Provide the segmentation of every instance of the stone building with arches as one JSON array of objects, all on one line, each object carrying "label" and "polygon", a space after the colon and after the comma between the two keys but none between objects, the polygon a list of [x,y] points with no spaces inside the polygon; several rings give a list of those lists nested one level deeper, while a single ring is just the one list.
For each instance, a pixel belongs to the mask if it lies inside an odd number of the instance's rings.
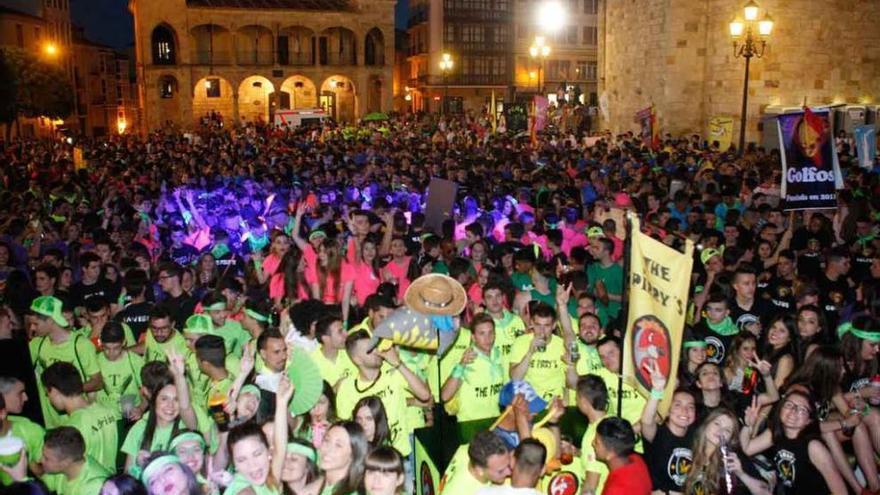
[{"label": "stone building with arches", "polygon": [[143,114],[141,131],[146,132],[168,125],[191,129],[204,115],[221,114],[224,123],[271,122],[275,111],[285,109],[323,108],[338,121],[351,122],[369,112],[391,110],[394,54],[394,0],[130,0],[129,7],[134,17],[138,91]]}]

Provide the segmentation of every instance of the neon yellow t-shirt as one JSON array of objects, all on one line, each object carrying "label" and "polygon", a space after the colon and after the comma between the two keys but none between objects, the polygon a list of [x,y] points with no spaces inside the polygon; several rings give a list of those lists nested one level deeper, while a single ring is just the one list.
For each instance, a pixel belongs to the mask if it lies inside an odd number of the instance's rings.
[{"label": "neon yellow t-shirt", "polygon": [[[646,399],[632,386],[624,379],[622,389],[622,412],[621,417],[632,424],[636,424],[640,420],[642,412],[646,403]],[[602,378],[605,383],[608,390],[608,400],[609,398],[608,413],[611,416],[617,416],[617,411],[618,379],[617,375],[604,368],[595,373]]]},{"label": "neon yellow t-shirt", "polygon": [[79,370],[83,382],[87,382],[91,377],[100,372],[95,347],[88,339],[76,334],[71,333],[66,341],[56,344],[51,341],[48,336],[37,337],[29,343],[30,354],[35,367],[36,380],[45,424],[48,429],[63,425],[62,415],[51,406],[40,378],[44,370],[56,362],[66,362],[71,364]]},{"label": "neon yellow t-shirt", "polygon": [[[524,380],[530,384],[543,399],[549,401],[554,397],[564,397],[566,385],[566,366],[562,359],[565,352],[563,339],[555,335],[551,335],[550,341],[545,347],[543,351],[537,351],[532,354]],[[519,336],[515,341],[509,357],[511,367],[522,361],[526,355],[534,337],[534,333]]]},{"label": "neon yellow t-shirt", "polygon": [[506,358],[502,355],[499,346],[494,346],[488,356],[477,350],[477,356],[473,362],[465,366],[465,373],[462,378],[462,382],[455,396],[447,407],[450,413],[455,414],[459,422],[497,417],[500,413],[499,398],[501,389],[509,380],[509,364]]},{"label": "neon yellow t-shirt", "polygon": [[112,472],[103,467],[93,459],[87,457],[77,477],[69,481],[64,474],[46,474],[40,478],[46,485],[50,492],[54,492],[58,495],[72,495],[95,494],[99,494],[106,479],[110,476]]},{"label": "neon yellow t-shirt", "polygon": [[357,373],[357,368],[352,362],[344,349],[340,349],[337,354],[335,362],[331,361],[323,354],[322,350],[323,344],[320,344],[309,356],[317,366],[321,373],[321,378],[332,386],[334,386],[342,379],[353,375]]},{"label": "neon yellow t-shirt", "polygon": [[101,403],[96,402],[82,409],[74,411],[67,417],[66,424],[79,430],[85,440],[86,454],[91,457],[102,466],[109,470],[115,470],[117,453],[119,448],[118,429],[117,422],[120,416],[114,410]]},{"label": "neon yellow t-shirt", "polygon": [[124,395],[130,395],[139,399],[139,390],[141,385],[140,374],[144,362],[142,357],[132,352],[124,351],[116,361],[109,361],[104,353],[98,354],[98,362],[103,380],[103,388],[97,394],[97,401],[106,405],[112,409],[121,417],[120,398]]},{"label": "neon yellow t-shirt", "polygon": [[339,383],[336,395],[336,405],[337,415],[340,419],[347,420],[352,418],[354,407],[361,398],[369,396],[376,396],[381,400],[385,409],[388,422],[390,439],[391,443],[403,456],[408,456],[411,450],[409,435],[412,431],[408,424],[407,406],[406,402],[409,386],[406,380],[400,372],[384,364],[379,376],[373,383],[364,383],[358,374],[342,379]]},{"label": "neon yellow t-shirt", "polygon": [[[585,473],[588,471],[599,474],[599,482],[594,492],[598,494],[603,492],[602,491],[609,472],[606,464],[600,461],[596,458],[595,451],[592,445],[595,438],[599,421],[596,421],[589,424],[582,438],[581,445],[581,460]],[[582,479],[586,480],[586,474]]]},{"label": "neon yellow t-shirt", "polygon": [[180,333],[176,331],[167,341],[160,343],[156,341],[152,334],[152,330],[148,330],[145,339],[145,343],[144,362],[157,361],[168,363],[166,352],[171,350],[175,350],[182,355],[187,355],[189,351],[186,341]]},{"label": "neon yellow t-shirt", "polygon": [[[141,419],[134,423],[125,438],[120,451],[136,458],[141,448],[150,412],[146,412]],[[206,412],[195,409],[198,429],[203,436],[207,433],[210,440],[209,445],[210,452],[215,453],[218,447],[218,442],[216,430]],[[156,427],[148,450],[151,452],[168,450],[174,428],[172,424]],[[182,419],[177,419],[177,431],[180,432],[188,429]]]},{"label": "neon yellow t-shirt", "polygon": [[11,426],[10,430],[12,436],[18,437],[24,441],[28,457],[29,462],[33,462],[39,460],[42,454],[42,450],[45,431],[43,427],[27,418],[22,416],[10,415],[6,417]]},{"label": "neon yellow t-shirt", "polygon": [[[126,323],[122,323],[124,338],[123,343],[125,347],[129,347],[133,346],[137,343],[134,338],[131,328]],[[82,327],[72,331],[73,334],[78,334],[87,339],[91,340],[92,329],[90,325],[88,323]],[[98,335],[98,341],[100,341],[100,335]]]},{"label": "neon yellow t-shirt", "polygon": [[473,476],[468,468],[469,464],[469,459],[467,454],[468,444],[463,444],[453,457],[443,476],[443,481],[440,495],[475,495],[480,489],[490,485],[480,481]]},{"label": "neon yellow t-shirt", "polygon": [[244,349],[246,345],[252,338],[251,334],[242,327],[240,323],[234,320],[227,318],[223,326],[215,328],[215,333],[223,338],[227,354],[232,354],[239,358],[243,355]]},{"label": "neon yellow t-shirt", "polygon": [[[604,366],[596,348],[586,344],[577,337],[577,342],[579,357],[575,365],[576,373],[580,376],[591,374],[598,374],[599,371],[604,369]],[[576,393],[569,394],[568,405],[572,406],[576,405]]]},{"label": "neon yellow t-shirt", "polygon": [[511,352],[515,340],[519,337],[525,334],[525,325],[521,318],[510,311],[504,310],[502,318],[497,319],[493,318],[495,325],[495,345],[500,347],[501,351],[504,356],[508,356]]},{"label": "neon yellow t-shirt", "polygon": [[[423,381],[427,380],[430,368],[436,368],[436,361],[434,356],[424,351],[404,348],[400,348],[399,355],[402,363],[406,366]],[[426,425],[423,408],[415,405],[407,405],[408,423],[411,429],[421,428]],[[407,399],[415,397],[411,393],[407,392]]]}]

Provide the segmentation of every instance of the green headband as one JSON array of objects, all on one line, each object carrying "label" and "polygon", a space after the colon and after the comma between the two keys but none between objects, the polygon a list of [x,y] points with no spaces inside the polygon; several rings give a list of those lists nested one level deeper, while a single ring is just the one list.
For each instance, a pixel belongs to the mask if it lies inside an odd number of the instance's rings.
[{"label": "green headband", "polygon": [[707,343],[703,340],[694,340],[692,341],[686,341],[683,345],[684,349],[697,348],[703,348],[707,347]]},{"label": "green headband", "polygon": [[204,439],[200,434],[193,432],[185,432],[175,437],[171,442],[169,446],[169,450],[175,450],[178,445],[184,442],[191,441],[198,441],[203,448],[207,445]]},{"label": "green headband", "polygon": [[316,463],[317,461],[317,455],[315,450],[311,447],[296,442],[292,442],[287,444],[286,452],[289,453],[300,455],[310,460],[311,462]]},{"label": "green headband", "polygon": [[316,229],[309,234],[308,239],[310,242],[318,237],[327,237],[327,233],[320,229]]},{"label": "green headband", "polygon": [[239,394],[240,395],[248,393],[251,393],[256,395],[258,399],[261,398],[261,392],[259,388],[255,385],[251,384],[246,384],[240,389]]},{"label": "green headband", "polygon": [[159,470],[170,464],[179,464],[180,462],[178,456],[169,454],[158,457],[150,462],[144,469],[141,475],[141,481],[145,484],[149,485],[149,480],[153,475],[157,474]]},{"label": "green headband", "polygon": [[218,311],[225,310],[226,308],[226,303],[221,301],[219,301],[215,303],[205,308],[203,308],[207,311]]},{"label": "green headband", "polygon": [[270,318],[255,311],[251,309],[246,308],[244,311],[246,315],[257,321],[262,322],[269,322]]},{"label": "green headband", "polygon": [[847,322],[838,326],[838,337],[841,338],[847,333],[851,333],[861,339],[873,342],[880,342],[880,332],[865,330],[861,330],[853,326],[851,322]]}]

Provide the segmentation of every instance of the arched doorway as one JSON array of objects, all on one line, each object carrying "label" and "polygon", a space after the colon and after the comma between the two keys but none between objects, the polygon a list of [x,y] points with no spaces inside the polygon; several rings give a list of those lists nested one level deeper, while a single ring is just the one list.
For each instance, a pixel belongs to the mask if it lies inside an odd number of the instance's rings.
[{"label": "arched doorway", "polygon": [[177,45],[173,28],[163,23],[156,26],[153,30],[151,36],[151,44],[153,65],[175,65],[177,61]]},{"label": "arched doorway", "polygon": [[293,109],[318,108],[318,96],[316,86],[309,78],[300,75],[296,75],[290,77],[283,82],[279,96],[279,100],[278,107],[284,109]]},{"label": "arched doorway", "polygon": [[367,33],[365,39],[365,65],[374,66],[380,66],[385,64],[385,51],[384,36],[381,30],[377,28],[372,28]]},{"label": "arched doorway", "polygon": [[356,52],[357,40],[354,32],[348,28],[342,27],[330,27],[321,32],[318,38],[318,56],[320,65],[342,66],[353,65],[357,65]]},{"label": "arched doorway", "polygon": [[239,86],[238,93],[239,119],[243,122],[259,122],[266,123],[270,122],[270,113],[272,109],[274,86],[266,77],[254,75],[244,79]]},{"label": "arched doorway", "polygon": [[193,116],[197,123],[210,114],[219,114],[227,125],[233,125],[232,121],[234,113],[233,88],[231,84],[225,79],[219,76],[212,75],[201,79],[193,86]]},{"label": "arched doorway", "polygon": [[194,27],[190,30],[191,42],[191,50],[190,59],[192,64],[207,65],[222,65],[231,64],[233,60],[232,53],[233,48],[232,35],[227,28],[214,24],[202,24]]},{"label": "arched doorway", "polygon": [[320,106],[330,115],[339,122],[354,122],[356,114],[357,98],[355,85],[352,80],[344,76],[337,75],[327,78],[321,85]]},{"label": "arched doorway", "polygon": [[309,66],[314,65],[315,61],[315,38],[314,33],[311,29],[301,26],[291,26],[281,29],[278,36],[278,62],[280,65]]},{"label": "arched doorway", "polygon": [[179,97],[179,85],[177,79],[172,75],[166,74],[158,77],[156,90],[159,97],[155,110],[158,117],[156,121],[162,126],[168,120],[177,120],[180,112],[178,107]]},{"label": "arched doorway", "polygon": [[238,65],[272,65],[274,61],[273,46],[273,35],[271,30],[265,26],[255,25],[249,25],[238,29],[235,39],[236,50],[235,54]]}]

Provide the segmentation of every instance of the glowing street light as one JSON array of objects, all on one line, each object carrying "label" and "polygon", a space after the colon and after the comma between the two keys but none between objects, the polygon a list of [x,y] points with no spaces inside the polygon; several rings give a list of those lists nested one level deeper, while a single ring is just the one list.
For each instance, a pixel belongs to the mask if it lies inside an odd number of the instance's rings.
[{"label": "glowing street light", "polygon": [[735,58],[745,58],[745,71],[740,124],[740,133],[738,147],[738,152],[742,155],[744,151],[747,116],[748,92],[750,61],[752,57],[760,58],[764,55],[769,37],[773,29],[773,21],[765,11],[763,19],[758,20],[759,12],[759,5],[753,0],[749,0],[743,10],[743,18],[736,17],[729,25],[729,31],[732,39]]},{"label": "glowing street light", "polygon": [[560,1],[545,1],[538,5],[536,13],[536,18],[537,24],[542,31],[546,33],[554,33],[558,32],[565,26],[566,16],[565,8]]},{"label": "glowing street light", "polygon": [[444,95],[442,105],[442,112],[445,116],[447,112],[448,94],[448,73],[453,69],[453,61],[451,55],[448,53],[443,53],[439,63],[439,67],[443,74],[444,90]]},{"label": "glowing street light", "polygon": [[550,46],[546,44],[546,39],[542,36],[536,36],[535,40],[528,50],[532,58],[540,58],[540,62],[538,74],[538,86],[542,93],[543,91],[543,83],[542,79],[544,68],[544,62],[551,52]]},{"label": "glowing street light", "polygon": [[52,42],[47,42],[44,46],[44,51],[47,55],[51,57],[55,57],[58,53],[58,48],[56,44]]}]

